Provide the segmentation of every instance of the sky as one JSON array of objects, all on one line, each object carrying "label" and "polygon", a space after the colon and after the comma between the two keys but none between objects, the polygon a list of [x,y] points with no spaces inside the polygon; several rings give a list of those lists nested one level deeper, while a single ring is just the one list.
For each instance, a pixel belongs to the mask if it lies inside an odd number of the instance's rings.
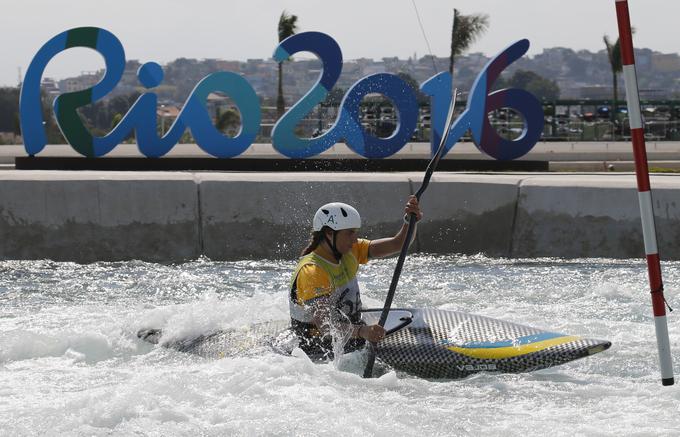
[{"label": "sky", "polygon": [[[340,45],[345,59],[422,56],[429,52],[420,29],[414,7],[415,1],[433,54],[447,57],[453,8],[459,9],[463,14],[482,13],[489,15],[490,29],[469,51],[493,55],[517,39],[528,38],[531,43],[530,56],[555,46],[598,51],[604,47],[602,38],[605,33],[614,39],[618,36],[614,0],[451,0],[341,0],[119,0],[108,2],[96,0],[22,0],[4,3],[0,18],[0,86],[17,86],[20,68],[23,75],[37,50],[53,36],[67,29],[82,26],[98,26],[113,32],[122,42],[128,59],[166,63],[179,57],[242,60],[250,58],[270,58],[277,44],[276,25],[283,9],[298,16],[299,31],[320,31],[331,35]],[[665,53],[680,52],[680,31],[676,23],[680,15],[680,0],[629,0],[632,23],[636,30],[634,41],[636,47],[648,48]],[[49,65],[44,76],[59,79],[103,68],[104,62],[95,51],[75,47],[60,54]]]}]

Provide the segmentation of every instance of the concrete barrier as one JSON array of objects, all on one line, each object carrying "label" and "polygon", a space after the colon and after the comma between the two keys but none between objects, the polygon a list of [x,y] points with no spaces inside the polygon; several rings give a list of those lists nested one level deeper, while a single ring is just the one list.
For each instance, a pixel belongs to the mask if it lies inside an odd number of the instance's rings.
[{"label": "concrete barrier", "polygon": [[[639,205],[634,175],[563,175],[530,176],[523,180],[520,187],[517,217],[513,235],[513,249],[509,254],[514,257],[608,257],[619,258],[644,257]],[[659,248],[662,259],[680,259],[680,177],[673,175],[663,176],[652,176],[652,186]]]},{"label": "concrete barrier", "polygon": [[198,197],[196,185],[191,174],[96,173],[88,172],[26,172],[4,171],[0,178],[0,259],[37,259],[42,258],[83,262],[136,259],[164,262],[184,260],[199,257]]},{"label": "concrete barrier", "polygon": [[[419,187],[422,173],[367,174],[337,173],[201,173],[73,172],[0,171],[0,259],[48,259],[81,261],[138,259],[163,262],[183,261],[204,255],[217,260],[272,258],[295,258],[308,241],[313,212],[322,204],[333,200],[354,204],[363,216],[362,234],[370,239],[392,235],[400,229],[405,197]],[[468,174],[436,173],[423,199],[424,215],[413,250],[438,253],[484,253],[491,256],[524,257],[644,257],[634,174]],[[680,259],[680,175],[653,176],[652,182],[661,259]]]},{"label": "concrete barrier", "polygon": [[325,203],[336,201],[352,204],[360,211],[365,225],[363,231],[367,235],[392,235],[399,230],[401,219],[400,212],[409,193],[408,178],[400,174],[383,174],[379,176],[368,174],[324,173],[272,173],[242,174],[225,173],[221,174],[207,174],[199,176],[201,207],[200,211],[204,253],[212,259],[269,258],[295,258],[306,245],[311,231],[311,219],[318,208]]},{"label": "concrete barrier", "polygon": [[[482,252],[492,256],[508,256],[512,247],[512,238],[519,185],[523,176],[497,174],[493,175],[455,174],[439,173],[434,175],[423,198],[424,219],[419,226],[417,237],[420,249],[426,252],[443,253],[463,253],[470,254]],[[417,191],[423,175],[413,175],[413,189]]]}]

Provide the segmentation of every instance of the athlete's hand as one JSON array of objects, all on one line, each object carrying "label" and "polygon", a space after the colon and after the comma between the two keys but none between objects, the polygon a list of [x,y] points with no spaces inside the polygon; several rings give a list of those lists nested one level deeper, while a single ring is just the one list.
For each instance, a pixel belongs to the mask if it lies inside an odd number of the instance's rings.
[{"label": "athlete's hand", "polygon": [[416,221],[420,221],[424,215],[420,209],[418,200],[414,194],[409,197],[406,205],[404,211],[406,215],[404,220],[408,220],[411,214],[416,214]]},{"label": "athlete's hand", "polygon": [[385,336],[386,331],[381,325],[376,324],[374,325],[364,325],[360,327],[358,333],[360,337],[370,342],[375,343],[383,339]]}]

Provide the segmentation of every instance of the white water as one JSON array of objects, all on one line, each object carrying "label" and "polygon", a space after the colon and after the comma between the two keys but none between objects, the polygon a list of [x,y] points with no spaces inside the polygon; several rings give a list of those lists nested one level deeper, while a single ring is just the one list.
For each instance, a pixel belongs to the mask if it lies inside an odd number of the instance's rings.
[{"label": "white water", "polygon": [[[161,327],[169,338],[179,338],[220,328],[245,326],[254,322],[287,319],[286,288],[293,262],[276,261],[224,263],[201,261],[172,266],[135,262],[82,265],[44,261],[0,261],[0,435],[386,435],[677,435],[680,429],[680,387],[661,387],[645,264],[640,261],[602,260],[501,260],[482,257],[416,256],[407,258],[394,306],[456,309],[571,334],[612,340],[613,348],[595,356],[531,374],[482,374],[458,381],[430,381],[390,372],[377,379],[361,379],[361,364],[352,357],[340,364],[313,364],[303,355],[288,357],[265,352],[261,355],[209,360],[145,343],[135,338],[138,328]],[[365,304],[377,304],[384,298],[395,260],[376,261],[361,270]],[[680,282],[680,262],[663,264],[667,300],[680,307],[676,291]],[[675,370],[680,370],[680,325],[672,312],[668,319]]]}]

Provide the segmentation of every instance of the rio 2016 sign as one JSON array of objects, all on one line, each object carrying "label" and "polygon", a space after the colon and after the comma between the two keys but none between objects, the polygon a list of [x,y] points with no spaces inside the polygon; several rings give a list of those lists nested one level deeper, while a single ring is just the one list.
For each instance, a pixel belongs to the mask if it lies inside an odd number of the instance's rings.
[{"label": "rio 2016 sign", "polygon": [[[61,94],[54,100],[54,111],[58,125],[65,138],[77,152],[87,157],[105,156],[134,130],[139,150],[147,157],[160,157],[170,152],[188,127],[198,145],[206,152],[218,158],[229,158],[241,154],[252,144],[260,127],[261,116],[259,100],[251,85],[239,74],[225,71],[209,74],[197,84],[187,99],[182,110],[166,134],[160,137],[157,132],[157,95],[151,91],[143,93],[110,133],[102,137],[93,136],[81,121],[77,109],[103,98],[117,85],[124,71],[125,59],[123,46],[116,36],[104,29],[93,27],[80,27],[60,33],[43,45],[33,59],[27,71],[20,95],[20,118],[26,152],[33,156],[43,149],[47,142],[41,105],[40,85],[44,71],[49,61],[62,51],[75,47],[88,47],[103,55],[106,71],[101,81],[89,89]],[[342,100],[337,118],[328,131],[315,138],[298,138],[294,127],[327,96],[339,77],[342,69],[342,54],[339,45],[328,35],[317,32],[305,32],[289,37],[280,43],[274,53],[274,59],[280,62],[299,52],[312,52],[322,61],[322,74],[314,86],[279,119],[272,131],[273,148],[289,158],[305,158],[320,154],[342,139],[356,153],[367,158],[385,158],[399,151],[413,135],[417,123],[418,107],[414,90],[396,75],[382,73],[366,76],[349,88]],[[505,68],[525,54],[529,47],[529,41],[525,39],[511,45],[486,64],[470,91],[466,109],[453,123],[444,154],[448,151],[466,131],[470,130],[474,142],[479,150],[499,160],[511,160],[525,155],[540,138],[543,126],[543,114],[540,102],[524,89],[507,89],[491,92],[491,86]],[[398,111],[398,122],[394,132],[387,138],[373,137],[362,128],[360,114],[360,104],[365,95],[379,93],[389,98]],[[431,98],[433,153],[443,135],[446,115],[452,93],[450,73],[436,74],[421,85],[421,91]],[[230,96],[241,114],[241,129],[235,137],[225,136],[214,127],[206,107],[207,96],[214,91]],[[487,113],[500,108],[511,108],[522,115],[525,125],[522,134],[513,141],[500,137],[490,124]],[[156,62],[146,62],[136,72],[140,82],[147,90],[157,86],[163,81],[163,70]]]}]

